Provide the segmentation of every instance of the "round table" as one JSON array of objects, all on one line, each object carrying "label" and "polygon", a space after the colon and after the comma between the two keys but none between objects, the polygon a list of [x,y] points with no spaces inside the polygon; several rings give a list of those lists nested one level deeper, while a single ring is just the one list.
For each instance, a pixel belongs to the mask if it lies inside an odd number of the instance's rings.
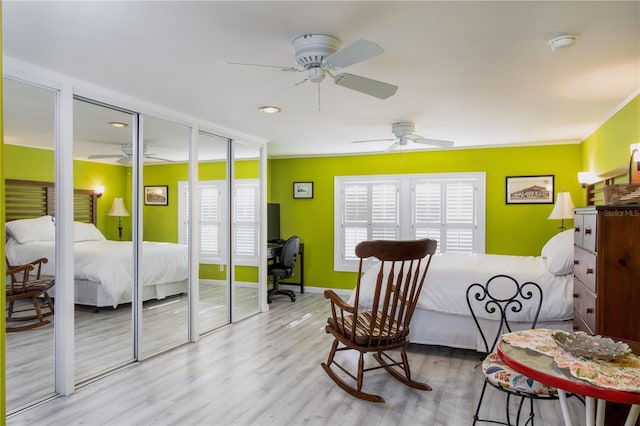
[{"label": "round table", "polygon": [[[596,425],[604,425],[604,402],[607,401],[632,405],[625,426],[633,426],[640,413],[640,393],[622,391],[604,388],[573,377],[567,369],[561,369],[557,367],[552,357],[526,349],[515,347],[502,340],[497,347],[498,354],[505,364],[515,370],[533,379],[558,389],[564,418],[566,426],[571,426],[571,421],[566,400],[566,392],[582,395],[586,398],[586,406],[587,426]],[[597,400],[597,411],[595,406]]]}]

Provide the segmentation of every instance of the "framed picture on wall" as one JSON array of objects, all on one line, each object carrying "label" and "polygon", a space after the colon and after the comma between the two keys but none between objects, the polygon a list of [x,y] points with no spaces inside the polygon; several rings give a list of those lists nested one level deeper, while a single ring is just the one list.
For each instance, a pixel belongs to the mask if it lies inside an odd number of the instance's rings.
[{"label": "framed picture on wall", "polygon": [[294,182],[293,187],[293,198],[298,199],[308,199],[313,198],[313,182]]},{"label": "framed picture on wall", "polygon": [[144,205],[168,206],[168,185],[162,186],[144,186]]},{"label": "framed picture on wall", "polygon": [[506,204],[553,204],[554,200],[554,175],[540,175],[536,176],[506,176]]}]

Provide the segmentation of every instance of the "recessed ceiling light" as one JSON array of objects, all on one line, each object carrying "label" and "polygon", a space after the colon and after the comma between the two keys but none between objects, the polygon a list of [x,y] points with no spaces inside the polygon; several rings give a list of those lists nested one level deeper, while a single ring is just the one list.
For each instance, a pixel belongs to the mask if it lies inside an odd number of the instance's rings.
[{"label": "recessed ceiling light", "polygon": [[261,106],[260,108],[259,106],[259,111],[263,113],[272,114],[278,113],[282,110],[278,107],[274,106]]},{"label": "recessed ceiling light", "polygon": [[128,126],[128,124],[120,122],[109,122],[108,124],[113,127],[118,128],[123,128]]},{"label": "recessed ceiling light", "polygon": [[578,36],[574,34],[564,33],[566,34],[561,34],[549,40],[548,44],[549,44],[551,48],[554,52],[559,49],[568,47],[572,46],[576,43]]}]

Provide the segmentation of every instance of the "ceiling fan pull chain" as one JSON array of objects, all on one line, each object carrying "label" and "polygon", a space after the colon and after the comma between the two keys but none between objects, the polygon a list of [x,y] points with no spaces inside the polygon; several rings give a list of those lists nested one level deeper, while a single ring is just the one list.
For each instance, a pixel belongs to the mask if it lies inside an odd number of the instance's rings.
[{"label": "ceiling fan pull chain", "polygon": [[321,111],[321,107],[320,90],[320,85],[318,82],[317,86],[318,90],[318,111]]}]

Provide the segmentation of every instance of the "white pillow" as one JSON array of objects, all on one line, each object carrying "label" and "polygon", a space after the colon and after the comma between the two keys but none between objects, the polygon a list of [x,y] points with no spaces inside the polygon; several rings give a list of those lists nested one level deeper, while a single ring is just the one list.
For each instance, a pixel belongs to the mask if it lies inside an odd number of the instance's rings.
[{"label": "white pillow", "polygon": [[74,222],[74,242],[85,241],[101,241],[106,240],[105,236],[91,223]]},{"label": "white pillow", "polygon": [[563,275],[572,273],[574,266],[574,229],[572,228],[559,233],[553,237],[542,247],[541,256],[546,259],[548,271],[556,275]]},{"label": "white pillow", "polygon": [[47,215],[32,219],[22,219],[10,221],[5,224],[5,231],[20,244],[39,241],[51,241],[55,240],[55,227],[51,216]]}]

